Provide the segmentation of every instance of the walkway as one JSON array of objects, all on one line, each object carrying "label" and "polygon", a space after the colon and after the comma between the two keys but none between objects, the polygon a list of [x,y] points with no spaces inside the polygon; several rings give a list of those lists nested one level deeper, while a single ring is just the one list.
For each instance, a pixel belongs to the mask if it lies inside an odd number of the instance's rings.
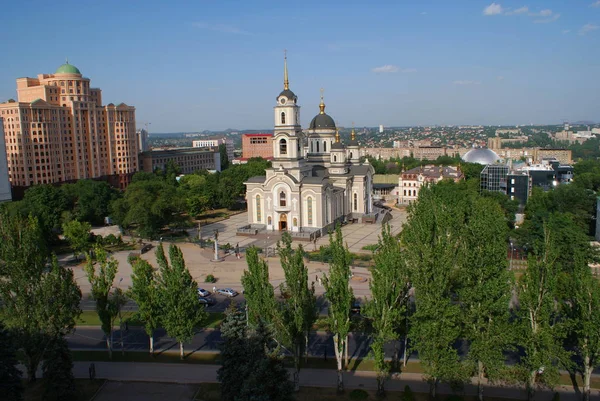
[{"label": "walkway", "polygon": [[[135,381],[181,383],[217,382],[217,375],[218,365],[172,364],[149,363],[105,362],[95,362],[96,378],[120,381]],[[324,387],[336,387],[336,371],[321,369],[305,369],[300,372],[300,382],[301,386]],[[404,373],[389,380],[385,387],[391,391],[402,391],[407,383],[414,392],[428,392],[428,384],[424,382],[421,374]],[[347,388],[362,388],[372,390],[376,390],[376,381],[374,372],[354,371],[356,372],[344,372],[344,382]],[[524,389],[512,387],[486,387],[484,394],[489,397],[502,397],[516,399],[527,399]],[[89,362],[75,362],[73,371],[76,378],[87,378],[89,374]],[[561,401],[572,401],[579,400],[580,396],[570,389],[565,387],[557,389],[561,394]],[[551,398],[552,391],[537,391],[535,400],[547,400]],[[465,388],[465,395],[477,395],[476,387],[468,384]],[[441,384],[438,391],[442,394],[451,394],[450,387]],[[594,390],[592,397],[600,395],[599,390]]]}]

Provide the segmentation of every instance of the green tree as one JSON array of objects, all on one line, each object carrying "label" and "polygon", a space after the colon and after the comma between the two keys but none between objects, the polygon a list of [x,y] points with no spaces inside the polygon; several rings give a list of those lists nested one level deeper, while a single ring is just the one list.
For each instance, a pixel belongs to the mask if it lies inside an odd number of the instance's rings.
[{"label": "green tree", "polygon": [[418,351],[422,366],[430,384],[430,394],[435,398],[438,381],[452,382],[464,379],[457,351],[453,345],[460,336],[460,307],[454,300],[453,278],[458,268],[457,251],[462,243],[457,231],[464,222],[464,212],[461,208],[465,200],[458,192],[444,192],[445,186],[423,187],[419,194],[419,201],[409,206],[409,219],[402,232],[402,239],[408,264],[411,268],[410,275],[415,292],[415,313],[411,316],[410,337],[414,348]]},{"label": "green tree", "polygon": [[219,149],[221,164],[221,170],[226,170],[229,166],[230,161],[229,160],[227,153],[227,149],[225,144],[219,144]]},{"label": "green tree", "polygon": [[148,262],[140,258],[136,258],[132,264],[133,273],[131,277],[132,279],[132,286],[129,291],[130,298],[135,302],[138,307],[136,315],[144,324],[145,330],[149,337],[149,342],[150,354],[153,354],[154,348],[154,332],[159,326],[162,312],[157,279],[154,269]]},{"label": "green tree", "polygon": [[42,369],[45,382],[45,387],[44,398],[50,400],[63,401],[74,400],[76,396],[75,380],[73,374],[73,364],[71,354],[66,340],[61,335],[53,340],[46,354]]},{"label": "green tree", "polygon": [[222,347],[221,356],[222,365],[218,372],[217,378],[221,383],[221,399],[225,401],[253,401],[257,400],[270,401],[293,401],[293,388],[289,378],[289,374],[285,368],[283,358],[278,355],[279,349],[275,347],[271,332],[264,324],[259,323],[255,330],[247,331],[243,322],[243,312],[230,310],[224,323],[227,327],[225,341]]},{"label": "green tree", "polygon": [[112,257],[109,258],[107,253],[102,248],[96,247],[95,252],[97,262],[95,263],[92,258],[88,254],[85,270],[88,280],[91,286],[91,294],[96,304],[96,311],[100,320],[102,329],[105,335],[109,356],[112,360],[112,325],[116,316],[114,305],[110,298],[110,292],[113,286],[113,282],[117,272],[118,266],[118,262]]},{"label": "green tree", "polygon": [[486,378],[492,381],[503,378],[505,371],[505,358],[503,353],[513,341],[509,320],[509,304],[511,296],[511,275],[507,268],[506,248],[507,228],[503,211],[492,199],[474,198],[469,204],[467,217],[461,237],[460,264],[459,274],[460,278],[457,291],[461,312],[463,331],[463,339],[469,342],[469,349],[466,360],[469,370],[476,373],[479,399],[483,401],[483,385]]},{"label": "green tree", "polygon": [[45,246],[44,237],[36,219],[31,218],[24,220],[17,216],[12,218],[3,214],[0,218],[0,235],[2,239],[0,246],[1,273],[0,300],[3,306],[0,310],[0,319],[15,334],[23,353],[29,381],[35,381],[37,369],[51,340],[57,336],[67,334],[74,328],[76,319],[80,312],[79,306],[81,293],[74,279],[72,271],[60,266],[55,257],[47,264],[49,256]]},{"label": "green tree", "polygon": [[527,271],[519,278],[517,286],[517,294],[520,306],[515,310],[519,332],[518,345],[522,347],[525,354],[521,361],[523,373],[522,380],[526,383],[529,399],[533,397],[537,383],[553,386],[558,380],[559,376],[557,363],[568,358],[562,346],[565,335],[565,328],[563,322],[558,319],[558,311],[556,305],[557,284],[560,271],[557,264],[558,255],[554,233],[545,224],[544,231],[544,242],[536,247],[536,253],[529,257]]},{"label": "green tree", "polygon": [[90,235],[91,225],[86,222],[80,222],[76,220],[63,223],[62,227],[64,235],[73,250],[75,258],[78,260],[81,253],[86,252],[90,249]]},{"label": "green tree", "polygon": [[155,176],[155,178],[134,181],[127,187],[123,198],[117,200],[110,205],[115,222],[125,228],[135,228],[140,236],[148,238],[153,238],[157,236],[162,228],[179,216],[185,209],[185,201],[180,195],[175,185]]},{"label": "green tree", "polygon": [[385,359],[384,347],[387,342],[398,339],[398,328],[401,324],[405,315],[409,292],[411,285],[409,280],[408,267],[402,253],[398,239],[391,233],[390,228],[387,224],[382,227],[382,232],[378,242],[378,247],[375,253],[375,267],[372,271],[372,278],[369,285],[372,298],[365,306],[365,315],[372,319],[373,332],[371,346],[375,362],[375,369],[377,373],[377,394],[383,396],[385,392],[385,382],[388,378],[391,366]]},{"label": "green tree", "polygon": [[589,265],[589,260],[584,254],[577,254],[574,271],[564,276],[567,288],[567,294],[562,304],[569,319],[570,338],[577,356],[578,366],[583,378],[583,389],[582,393],[584,401],[589,401],[591,394],[591,377],[594,369],[600,366],[600,312],[600,282],[592,275]]},{"label": "green tree", "polygon": [[109,216],[109,206],[111,202],[119,197],[119,192],[104,181],[86,180],[79,180],[73,184],[65,184],[60,187],[66,198],[75,220],[91,223],[93,225],[102,225],[104,221],[104,217]]},{"label": "green tree", "polygon": [[159,298],[162,302],[162,316],[161,320],[168,335],[180,343],[180,358],[184,359],[184,342],[188,341],[193,338],[195,327],[202,324],[208,315],[200,306],[197,291],[198,285],[192,278],[186,266],[181,250],[173,244],[169,248],[169,254],[170,264],[166,260],[162,244],[157,249],[157,259],[160,268],[159,291]]},{"label": "green tree", "polygon": [[284,232],[281,241],[277,243],[278,254],[285,277],[285,283],[281,288],[284,298],[276,315],[278,336],[285,345],[293,350],[294,368],[294,390],[299,391],[299,377],[302,356],[307,350],[309,332],[317,318],[316,299],[314,293],[314,282],[309,285],[308,270],[304,263],[304,251],[301,245],[294,251],[291,246],[292,238],[289,233]]},{"label": "green tree", "polygon": [[241,280],[247,305],[248,320],[252,325],[256,325],[261,321],[271,324],[277,308],[273,287],[269,281],[269,272],[267,263],[259,257],[257,247],[249,247],[246,252],[246,258],[248,269],[244,271]]},{"label": "green tree", "polygon": [[351,256],[346,246],[344,246],[341,229],[338,225],[334,234],[330,234],[329,243],[329,247],[331,255],[329,274],[323,276],[323,284],[326,291],[326,296],[329,302],[328,317],[329,329],[333,334],[334,348],[337,365],[337,392],[343,392],[344,388],[342,371],[345,366],[343,362],[344,353],[346,353],[346,365],[347,363],[347,357],[348,337],[350,329],[350,313],[353,297],[353,291],[349,284]]},{"label": "green tree", "polygon": [[50,242],[54,242],[57,238],[57,233],[61,227],[61,216],[68,206],[67,200],[60,188],[52,185],[35,185],[26,190],[23,200],[20,202],[21,206],[21,214],[23,218],[29,215],[35,216],[39,220],[40,226],[45,236]]},{"label": "green tree", "polygon": [[18,348],[17,342],[9,331],[5,329],[0,321],[0,391],[6,401],[19,401],[23,399],[23,387],[21,381],[21,372],[17,367],[18,361],[16,355],[16,351]]}]

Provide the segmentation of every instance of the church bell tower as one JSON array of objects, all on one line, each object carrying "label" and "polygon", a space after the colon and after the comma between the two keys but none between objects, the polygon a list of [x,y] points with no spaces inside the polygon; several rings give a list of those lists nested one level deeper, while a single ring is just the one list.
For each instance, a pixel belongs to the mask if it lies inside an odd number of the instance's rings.
[{"label": "church bell tower", "polygon": [[287,55],[284,58],[284,89],[277,97],[277,103],[274,109],[274,128],[273,145],[274,165],[278,165],[287,168],[297,167],[299,160],[303,159],[303,144],[302,131],[300,123],[300,107],[297,103],[297,96],[289,89],[289,85],[287,65]]}]

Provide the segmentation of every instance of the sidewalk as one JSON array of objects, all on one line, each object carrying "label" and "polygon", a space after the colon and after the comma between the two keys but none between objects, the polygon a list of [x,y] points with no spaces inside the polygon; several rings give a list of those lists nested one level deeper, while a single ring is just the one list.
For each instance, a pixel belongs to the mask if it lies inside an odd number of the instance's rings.
[{"label": "sidewalk", "polygon": [[[220,365],[171,364],[151,363],[107,362],[95,362],[96,378],[120,381],[134,381],[184,383],[217,382],[217,371]],[[336,387],[336,371],[325,369],[305,369],[300,372],[300,386],[325,387]],[[428,393],[429,388],[428,384],[424,382],[421,374],[409,373],[404,373],[389,380],[385,389],[392,391],[402,391],[407,383],[414,392]],[[376,390],[376,381],[374,372],[354,371],[344,372],[344,382],[347,389],[358,388]],[[484,394],[488,397],[500,397],[523,400],[527,398],[524,389],[513,387],[485,387]],[[563,386],[555,390],[560,392],[561,401],[579,401],[582,397],[569,387]],[[76,378],[89,378],[89,362],[74,362],[73,372]],[[547,390],[541,390],[536,393],[535,400],[547,400],[552,397],[553,391]],[[464,395],[477,395],[477,388],[473,385],[466,385]],[[448,385],[441,385],[437,387],[440,394],[448,394],[452,393]],[[592,398],[600,395],[600,390],[592,390]]]}]

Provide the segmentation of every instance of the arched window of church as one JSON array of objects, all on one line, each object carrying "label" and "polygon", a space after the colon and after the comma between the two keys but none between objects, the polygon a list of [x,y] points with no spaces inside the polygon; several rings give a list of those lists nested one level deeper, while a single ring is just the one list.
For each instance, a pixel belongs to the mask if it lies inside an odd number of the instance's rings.
[{"label": "arched window of church", "polygon": [[308,197],[307,200],[307,221],[309,226],[312,226],[313,222],[313,202],[312,197]]},{"label": "arched window of church", "polygon": [[260,195],[256,195],[256,219],[259,224],[262,221]]},{"label": "arched window of church", "polygon": [[281,124],[285,124],[286,122],[286,117],[285,112],[281,112]]},{"label": "arched window of church", "polygon": [[353,155],[352,157],[352,152],[350,152],[350,157],[352,160]]},{"label": "arched window of church", "polygon": [[268,225],[271,225],[272,224],[272,220],[271,216],[268,216]]},{"label": "arched window of church", "polygon": [[279,145],[280,155],[287,155],[287,143],[286,139],[282,139],[279,141]]},{"label": "arched window of church", "polygon": [[338,161],[337,160],[337,156],[335,154],[334,156],[334,162]]},{"label": "arched window of church", "polygon": [[354,211],[357,211],[358,209],[358,198],[357,193],[354,193],[353,202],[354,203],[353,207]]},{"label": "arched window of church", "polygon": [[404,196],[406,196],[406,189],[404,189]]},{"label": "arched window of church", "polygon": [[283,191],[281,191],[279,196],[280,204],[281,207],[285,207],[287,203],[286,200],[286,193]]},{"label": "arched window of church", "polygon": [[327,145],[326,141],[323,141],[323,151],[326,152],[327,150]]},{"label": "arched window of church", "polygon": [[293,227],[297,227],[298,226],[297,222],[297,218],[293,218]]},{"label": "arched window of church", "polygon": [[317,140],[316,145],[316,152],[319,153],[319,143]]}]

